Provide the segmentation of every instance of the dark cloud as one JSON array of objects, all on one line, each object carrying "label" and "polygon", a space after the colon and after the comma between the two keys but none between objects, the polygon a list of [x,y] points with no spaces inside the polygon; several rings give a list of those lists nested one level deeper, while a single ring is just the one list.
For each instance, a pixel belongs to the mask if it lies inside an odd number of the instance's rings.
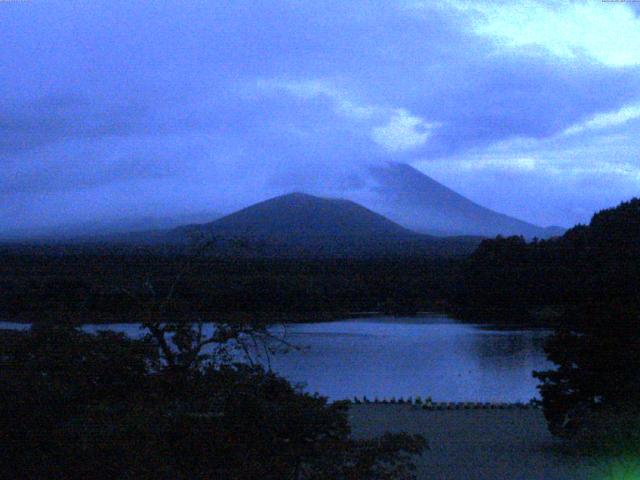
[{"label": "dark cloud", "polygon": [[[27,2],[1,7],[3,39],[0,60],[0,193],[5,208],[19,205],[26,222],[38,223],[41,205],[60,206],[93,190],[97,192],[91,210],[76,210],[78,215],[113,209],[115,203],[154,206],[168,212],[184,208],[180,195],[158,206],[154,189],[167,188],[199,197],[196,201],[242,204],[275,191],[300,190],[335,192],[360,188],[365,182],[358,167],[380,161],[449,161],[517,137],[543,141],[600,112],[614,111],[640,99],[640,67],[615,68],[598,62],[583,52],[568,60],[534,45],[515,49],[475,33],[466,15],[438,4],[416,10],[410,1],[307,2],[257,0],[208,2]],[[385,145],[372,132],[385,127],[397,136],[429,132],[428,141],[391,142],[406,149]],[[314,91],[300,92],[301,85],[322,85]],[[406,119],[405,125],[390,127],[394,118]],[[494,171],[486,182],[503,177]],[[112,193],[126,182],[127,189]],[[510,192],[499,201],[509,202]]]},{"label": "dark cloud", "polygon": [[131,105],[95,105],[87,98],[67,94],[58,96],[52,95],[38,98],[32,101],[18,102],[3,105],[0,120],[0,156],[17,153],[74,138],[97,138],[110,136],[129,135],[141,132],[150,127],[143,122],[144,109]]},{"label": "dark cloud", "polygon": [[470,62],[465,65],[460,64],[460,75],[468,80],[440,92],[427,103],[419,99],[413,107],[413,111],[442,122],[443,126],[435,132],[434,140],[425,151],[427,155],[439,157],[461,152],[470,147],[486,146],[498,141],[514,137],[545,138],[559,133],[571,125],[582,121],[599,112],[616,110],[640,97],[640,76],[638,70],[620,71],[592,64],[583,64],[578,68],[569,64],[553,64],[545,57],[519,58],[505,55],[485,62]]}]

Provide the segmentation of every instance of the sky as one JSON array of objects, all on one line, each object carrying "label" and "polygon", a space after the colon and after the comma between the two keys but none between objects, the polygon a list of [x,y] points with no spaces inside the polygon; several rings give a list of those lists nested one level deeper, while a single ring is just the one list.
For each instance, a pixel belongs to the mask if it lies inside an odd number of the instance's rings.
[{"label": "sky", "polygon": [[72,223],[144,216],[164,216],[206,211],[227,212],[278,193],[301,190],[336,196],[358,188],[362,167],[381,162],[405,162],[482,205],[537,224],[569,226],[588,221],[593,212],[640,194],[640,3],[626,1],[360,0],[106,1],[0,0],[0,233]]}]

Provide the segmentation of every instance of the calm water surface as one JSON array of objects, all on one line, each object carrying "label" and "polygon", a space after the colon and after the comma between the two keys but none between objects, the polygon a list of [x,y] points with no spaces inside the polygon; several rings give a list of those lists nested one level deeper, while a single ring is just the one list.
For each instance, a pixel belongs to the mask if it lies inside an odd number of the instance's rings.
[{"label": "calm water surface", "polygon": [[[286,336],[287,341],[301,347],[299,351],[274,356],[271,360],[272,369],[294,382],[304,384],[305,390],[337,399],[366,396],[371,399],[377,398],[429,396],[435,401],[495,401],[506,402],[527,401],[537,396],[536,381],[531,375],[532,370],[549,368],[543,352],[544,339],[550,332],[543,330],[506,330],[457,322],[445,316],[431,315],[417,318],[385,317],[370,319],[356,319],[324,323],[292,324],[282,327],[274,327],[274,333]],[[115,324],[111,325],[87,325],[85,329],[92,332],[101,329],[110,329],[136,336],[140,334],[139,326],[134,324]],[[0,323],[1,328],[15,324]]]}]

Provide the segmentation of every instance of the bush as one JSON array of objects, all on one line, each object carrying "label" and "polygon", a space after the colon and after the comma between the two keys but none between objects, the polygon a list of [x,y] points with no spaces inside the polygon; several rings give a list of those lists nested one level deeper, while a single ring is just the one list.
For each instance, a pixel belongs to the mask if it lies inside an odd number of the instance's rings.
[{"label": "bush", "polygon": [[323,397],[301,393],[283,379],[258,367],[241,364],[190,363],[188,368],[177,364],[169,365],[163,360],[151,338],[141,341],[131,340],[115,333],[85,334],[73,327],[49,326],[34,327],[31,331],[2,333],[0,381],[0,446],[3,462],[0,468],[2,478],[54,479],[243,479],[413,479],[413,457],[427,446],[422,436],[388,435],[368,441],[351,440],[345,402],[329,404]]},{"label": "bush", "polygon": [[587,428],[600,430],[594,425],[589,426],[592,418],[611,416],[614,424],[619,411],[629,412],[632,405],[640,414],[640,325],[638,311],[633,305],[617,305],[612,303],[601,305],[591,304],[573,308],[570,315],[565,320],[565,327],[555,333],[548,341],[545,347],[548,359],[558,366],[555,370],[534,373],[542,382],[538,387],[541,393],[544,412],[551,432],[559,436],[572,437]]}]

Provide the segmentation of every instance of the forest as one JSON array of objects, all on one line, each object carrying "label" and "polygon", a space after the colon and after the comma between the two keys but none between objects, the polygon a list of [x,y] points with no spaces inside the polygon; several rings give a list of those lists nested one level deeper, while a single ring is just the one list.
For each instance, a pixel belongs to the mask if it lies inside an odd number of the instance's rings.
[{"label": "forest", "polygon": [[473,254],[463,262],[460,273],[463,280],[459,285],[459,290],[451,293],[452,302],[463,316],[490,317],[510,316],[531,321],[536,319],[553,323],[559,321],[564,311],[578,305],[598,304],[602,306],[618,304],[637,309],[640,299],[640,199],[635,198],[618,206],[595,213],[589,225],[579,225],[567,231],[563,236],[546,240],[535,240],[528,243],[521,237],[496,238],[484,240]]},{"label": "forest", "polygon": [[589,224],[576,226],[558,238],[527,243],[520,237],[486,239],[462,267],[463,287],[456,295],[456,305],[463,314],[496,318],[501,315],[528,321],[544,322],[556,326],[545,347],[547,358],[555,365],[554,369],[533,373],[540,381],[541,401],[550,430],[557,435],[575,439],[596,453],[611,452],[636,455],[640,447],[638,432],[638,406],[640,402],[640,199],[635,198],[616,207],[596,212]]},{"label": "forest", "polygon": [[152,285],[157,292],[167,291],[178,275],[182,276],[175,289],[175,313],[195,309],[208,318],[247,314],[264,319],[302,321],[337,318],[356,312],[411,313],[444,308],[459,260],[451,258],[411,257],[392,259],[321,259],[315,260],[197,257],[143,253],[52,253],[43,246],[41,250],[17,253],[13,251],[0,254],[0,318],[31,322],[49,318],[72,323],[79,321],[93,323],[134,321],[141,311],[139,299],[145,295],[145,285]]},{"label": "forest", "polygon": [[180,275],[174,291],[174,314],[195,309],[208,318],[247,315],[269,321],[307,321],[332,319],[358,312],[378,312],[392,314],[411,314],[421,311],[441,311],[465,319],[495,322],[554,325],[560,322],[567,307],[589,303],[637,305],[640,288],[640,200],[635,199],[595,214],[589,225],[577,225],[560,237],[528,242],[521,237],[500,237],[483,240],[471,255],[449,256],[413,255],[366,258],[293,258],[198,254],[147,247],[36,245],[0,245],[0,316],[9,320],[32,322],[51,318],[72,323],[79,321],[97,323],[135,320],[150,284],[156,292],[167,291]]}]

